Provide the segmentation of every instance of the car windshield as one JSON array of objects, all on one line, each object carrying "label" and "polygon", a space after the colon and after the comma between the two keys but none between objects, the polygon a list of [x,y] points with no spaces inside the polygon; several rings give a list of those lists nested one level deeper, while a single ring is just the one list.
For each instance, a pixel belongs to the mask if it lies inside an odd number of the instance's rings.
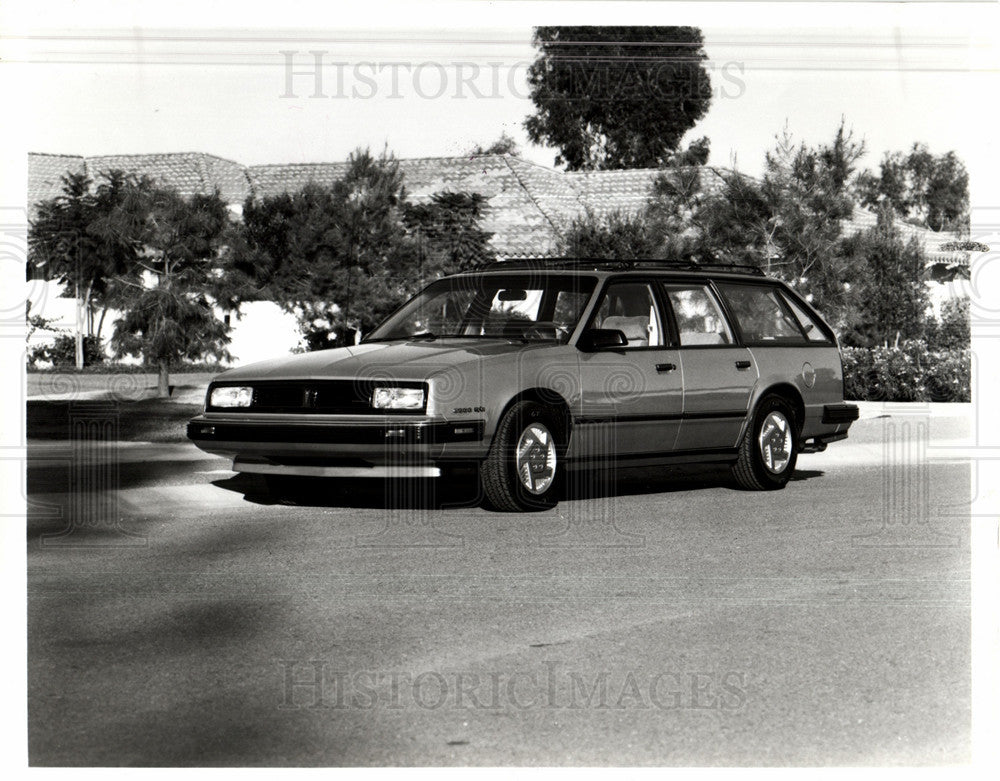
[{"label": "car windshield", "polygon": [[526,341],[555,341],[565,344],[577,323],[596,283],[595,278],[564,275],[517,275],[504,274],[449,278],[432,283],[375,329],[365,341],[384,341],[405,339],[472,338],[502,338]]}]

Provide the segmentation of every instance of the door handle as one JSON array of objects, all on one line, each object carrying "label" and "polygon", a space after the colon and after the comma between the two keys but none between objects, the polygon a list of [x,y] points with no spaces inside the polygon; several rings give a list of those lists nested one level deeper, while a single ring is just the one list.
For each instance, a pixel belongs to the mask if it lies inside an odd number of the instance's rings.
[{"label": "door handle", "polygon": [[735,363],[736,368],[740,370],[744,370],[750,368],[752,364],[750,360],[737,360]]},{"label": "door handle", "polygon": [[659,364],[656,364],[656,372],[663,373],[673,371],[677,368],[675,364],[671,363],[663,363]]}]

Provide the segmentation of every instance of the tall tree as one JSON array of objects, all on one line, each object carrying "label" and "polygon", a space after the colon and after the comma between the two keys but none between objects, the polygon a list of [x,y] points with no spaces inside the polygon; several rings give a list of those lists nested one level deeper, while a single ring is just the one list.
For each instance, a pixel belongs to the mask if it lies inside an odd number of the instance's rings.
[{"label": "tall tree", "polygon": [[853,189],[857,163],[864,152],[864,142],[857,141],[842,120],[831,142],[813,147],[800,142],[797,146],[787,130],[777,138],[775,149],[767,154],[761,191],[771,213],[770,219],[761,228],[767,232],[758,237],[767,245],[765,268],[799,288],[839,326],[845,326],[852,318],[850,283],[856,273],[855,258],[842,252],[839,242],[842,235],[843,221],[852,215],[854,207]]},{"label": "tall tree", "polygon": [[84,174],[68,174],[62,178],[62,193],[56,197],[36,204],[36,217],[30,223],[28,263],[34,274],[63,283],[64,296],[76,297],[78,303],[77,346],[77,367],[82,369],[82,334],[93,335],[93,310],[98,307],[102,312],[96,335],[99,339],[105,311],[116,302],[117,290],[113,281],[126,271],[135,260],[141,247],[134,227],[144,219],[146,201],[153,187],[152,180],[116,170],[99,173],[97,185]]},{"label": "tall tree", "polygon": [[760,182],[737,173],[686,166],[676,160],[666,166],[655,182],[645,217],[659,257],[755,265],[801,289],[838,327],[847,326],[854,314],[851,281],[858,272],[856,255],[844,252],[840,244],[843,221],[853,213],[856,163],[865,149],[842,122],[829,143],[811,146],[795,141],[787,129],[776,137],[775,147],[765,157],[765,174]]},{"label": "tall tree", "polygon": [[923,336],[929,303],[925,280],[925,257],[916,237],[904,242],[895,223],[895,215],[889,206],[880,207],[877,226],[843,240],[843,252],[855,256],[863,272],[857,277],[855,295],[859,311],[852,326],[843,333],[845,342],[854,346],[870,346],[895,344],[901,339],[913,339]]},{"label": "tall tree", "polygon": [[612,27],[564,26],[535,28],[532,41],[539,51],[527,74],[535,112],[524,123],[532,143],[552,145],[560,150],[555,162],[572,170],[656,167],[669,160],[686,132],[707,113],[711,100],[710,77],[703,63],[707,58],[700,29],[692,27]]},{"label": "tall tree", "polygon": [[[672,259],[722,263],[756,264],[764,268],[772,248],[769,241],[771,232],[772,206],[764,196],[761,184],[737,172],[710,171],[697,166],[684,165],[682,158],[667,166],[654,182],[646,216],[657,246],[657,256]],[[710,178],[715,180],[715,185],[706,184]]]},{"label": "tall tree", "polygon": [[935,231],[944,230],[968,231],[969,179],[965,166],[953,151],[940,155],[933,155],[925,144],[915,143],[908,153],[887,153],[882,159],[878,174],[867,171],[859,177],[858,187],[863,205],[876,208],[884,204],[889,205],[902,218]]},{"label": "tall tree", "polygon": [[226,278],[223,249],[231,228],[226,205],[218,192],[185,198],[172,190],[155,190],[148,199],[145,220],[133,226],[134,236],[142,242],[143,252],[120,283],[131,288],[123,316],[115,322],[112,345],[118,355],[140,355],[147,364],[158,368],[158,396],[169,396],[169,370],[182,360],[198,360],[208,356],[227,359],[228,327],[215,315],[214,304],[221,302],[227,308],[234,305]]}]

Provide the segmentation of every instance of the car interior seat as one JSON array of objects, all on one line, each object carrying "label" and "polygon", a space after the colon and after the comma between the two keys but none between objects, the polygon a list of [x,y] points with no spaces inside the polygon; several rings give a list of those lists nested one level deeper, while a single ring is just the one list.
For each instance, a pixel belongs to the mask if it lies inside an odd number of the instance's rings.
[{"label": "car interior seat", "polygon": [[621,330],[628,340],[628,347],[648,346],[649,340],[649,317],[641,315],[635,316],[616,316],[606,317],[601,327],[605,329],[614,329]]}]

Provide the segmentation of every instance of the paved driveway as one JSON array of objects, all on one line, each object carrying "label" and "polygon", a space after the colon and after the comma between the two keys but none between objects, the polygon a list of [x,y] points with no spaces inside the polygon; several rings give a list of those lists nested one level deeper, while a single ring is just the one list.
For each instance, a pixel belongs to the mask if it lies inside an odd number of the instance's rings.
[{"label": "paved driveway", "polygon": [[592,476],[579,480],[556,510],[542,514],[495,514],[470,505],[470,486],[442,490],[434,485],[331,484],[291,505],[270,503],[253,477],[233,477],[226,464],[185,445],[126,445],[74,451],[59,443],[34,443],[29,451],[29,756],[35,765],[807,764],[960,763],[970,759],[969,535],[961,501],[968,493],[970,466],[960,459],[931,459],[935,445],[966,433],[960,417],[919,415],[861,420],[849,441],[801,458],[795,480],[781,493],[734,491],[718,468],[620,472],[606,486]]}]

